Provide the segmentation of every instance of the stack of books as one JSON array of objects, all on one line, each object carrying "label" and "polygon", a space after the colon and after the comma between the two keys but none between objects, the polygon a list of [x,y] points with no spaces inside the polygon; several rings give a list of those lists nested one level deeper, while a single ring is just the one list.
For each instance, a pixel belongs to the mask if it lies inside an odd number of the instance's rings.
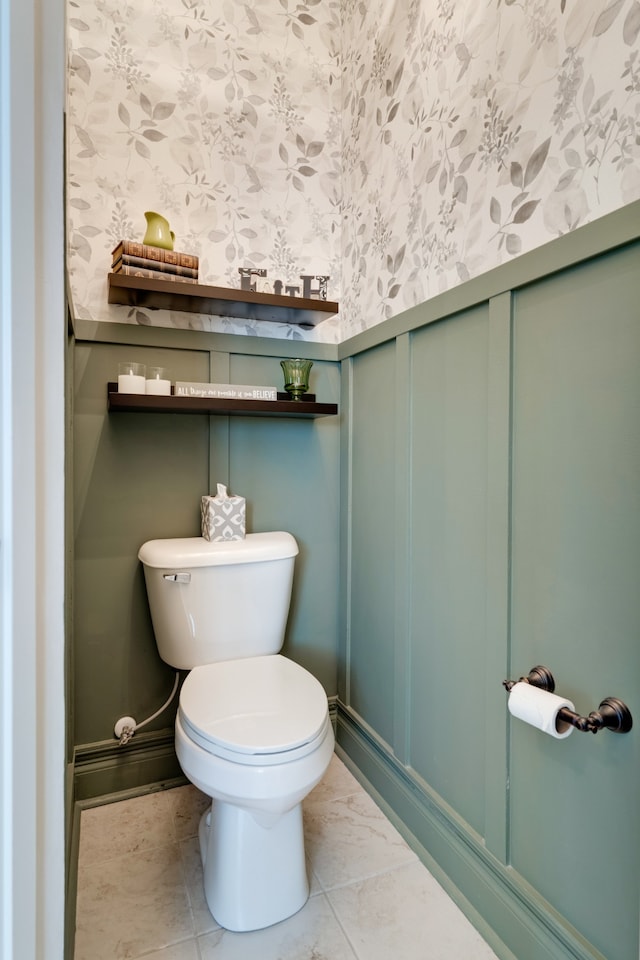
[{"label": "stack of books", "polygon": [[129,240],[121,240],[112,253],[112,272],[131,276],[148,277],[195,283],[198,281],[199,259],[196,255],[160,248]]}]

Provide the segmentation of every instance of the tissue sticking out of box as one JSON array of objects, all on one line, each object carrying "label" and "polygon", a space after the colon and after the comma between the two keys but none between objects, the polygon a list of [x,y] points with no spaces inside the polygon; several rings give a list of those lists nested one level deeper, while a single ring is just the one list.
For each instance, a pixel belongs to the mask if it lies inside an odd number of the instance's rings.
[{"label": "tissue sticking out of box", "polygon": [[209,541],[221,541],[240,540],[244,538],[246,533],[246,499],[239,496],[229,496],[225,485],[218,483],[216,496],[203,496],[201,503],[202,537]]}]

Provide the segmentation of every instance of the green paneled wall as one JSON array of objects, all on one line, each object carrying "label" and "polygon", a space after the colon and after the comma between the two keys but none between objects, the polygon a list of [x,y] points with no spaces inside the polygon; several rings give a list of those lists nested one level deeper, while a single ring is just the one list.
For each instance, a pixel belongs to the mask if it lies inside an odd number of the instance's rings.
[{"label": "green paneled wall", "polygon": [[398,508],[395,493],[395,426],[394,407],[395,373],[395,347],[391,343],[356,357],[353,366],[353,393],[357,400],[353,405],[352,500],[349,521],[353,540],[351,555],[349,646],[349,704],[387,743],[394,743],[394,713],[393,690],[390,680],[394,671],[394,561],[395,527]]},{"label": "green paneled wall", "polygon": [[[638,310],[638,251],[632,248],[521,291],[514,312],[512,660],[515,670],[527,671],[536,661],[552,668],[560,692],[574,701],[578,710],[589,713],[607,695],[622,697],[640,722],[640,600],[637,581],[640,568],[640,326]],[[523,724],[513,724],[511,748],[511,863],[550,903],[562,903],[564,915],[610,960],[626,960],[638,954],[638,931],[640,823],[640,750],[637,731],[623,737],[574,735],[561,743],[539,735]],[[565,889],[568,863],[575,877],[617,876],[592,898]]]},{"label": "green paneled wall", "polygon": [[[116,379],[119,359],[132,359],[168,367],[176,378],[208,379],[208,353],[160,350],[110,344],[75,344],[74,453],[75,547],[74,609],[75,745],[110,739],[116,719],[129,714],[141,721],[154,712],[170,694],[175,672],[159,659],[149,619],[142,572],[136,553],[146,539],[198,534],[199,498],[207,488],[209,443],[207,417],[159,415],[108,415],[106,411],[106,383]],[[154,722],[153,730],[170,725],[166,715]]]},{"label": "green paneled wall", "polygon": [[[484,830],[485,688],[478,680],[484,674],[485,626],[487,459],[487,404],[488,308],[476,308],[450,322],[425,328],[412,336],[410,398],[411,409],[410,434],[411,457],[406,490],[411,502],[410,557],[410,685],[408,689],[410,728],[410,763],[414,770],[479,833]],[[463,710],[442,709],[453,690],[456,698],[464,691]]]},{"label": "green paneled wall", "polygon": [[[337,597],[339,585],[339,422],[337,418],[323,418],[316,420],[266,420],[262,418],[229,418],[230,440],[229,446],[230,484],[247,499],[250,530],[257,531],[284,529],[294,534],[299,547],[285,653],[302,664],[321,680],[329,695],[335,695],[337,679],[336,655],[337,615]],[[231,367],[232,382],[252,382],[281,385],[282,373],[278,360],[273,358],[233,356]],[[310,390],[325,402],[339,402],[339,364],[316,362],[311,372]]]},{"label": "green paneled wall", "polygon": [[[77,757],[78,795],[82,797],[134,788],[180,774],[171,747],[175,704],[136,736],[130,748],[117,748],[112,729],[118,717],[129,714],[140,722],[155,711],[171,693],[175,672],[158,658],[137,550],[146,539],[200,535],[200,497],[222,482],[247,498],[248,531],[284,529],[294,534],[300,545],[285,651],[319,677],[330,695],[336,694],[339,490],[339,417],[313,420],[106,412],[106,384],[117,379],[117,362],[125,358],[167,367],[172,379],[282,385],[282,373],[275,350],[291,356],[291,345],[196,333],[79,323],[75,346],[73,440],[74,457],[73,728]],[[339,363],[324,360],[322,347],[313,346],[308,353],[315,358],[310,387],[324,402],[339,400]]]},{"label": "green paneled wall", "polygon": [[[461,293],[414,309],[375,336],[371,331],[341,348],[346,388],[343,491],[349,502],[344,539],[338,747],[501,956],[527,960],[638,960],[640,915],[640,592],[637,587],[640,553],[640,251],[632,211],[617,218],[620,242],[612,242],[611,221],[601,225],[602,252],[594,224],[551,250],[468,286],[466,307]],[[574,733],[565,741],[556,740],[509,716],[503,679],[522,676],[542,662],[556,674],[557,692],[574,700],[577,711],[588,715],[606,695],[624,699],[637,724],[628,735]]]}]

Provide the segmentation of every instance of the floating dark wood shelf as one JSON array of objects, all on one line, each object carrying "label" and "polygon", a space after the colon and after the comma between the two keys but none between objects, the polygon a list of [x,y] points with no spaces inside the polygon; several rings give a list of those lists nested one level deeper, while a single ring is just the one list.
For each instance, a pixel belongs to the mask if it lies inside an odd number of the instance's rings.
[{"label": "floating dark wood shelf", "polygon": [[310,402],[306,400],[294,401],[289,399],[272,401],[256,400],[243,400],[199,397],[163,396],[118,393],[116,382],[109,382],[107,388],[108,412],[129,412],[193,414],[295,418],[314,418],[338,415],[338,404]]},{"label": "floating dark wood shelf", "polygon": [[338,303],[333,301],[271,294],[156,278],[139,277],[115,273],[108,273],[108,303],[152,309],[165,309],[236,318],[279,322],[308,327],[313,327],[329,316],[338,312]]}]

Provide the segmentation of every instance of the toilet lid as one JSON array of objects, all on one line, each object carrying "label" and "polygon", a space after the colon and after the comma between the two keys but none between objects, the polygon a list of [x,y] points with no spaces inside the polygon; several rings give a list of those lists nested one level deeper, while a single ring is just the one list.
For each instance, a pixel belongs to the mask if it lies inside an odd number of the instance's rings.
[{"label": "toilet lid", "polygon": [[197,735],[196,739],[216,752],[216,747],[242,755],[265,755],[293,751],[317,738],[325,729],[328,716],[327,696],[320,682],[301,666],[279,655],[224,661],[197,667],[190,672],[182,687],[180,697],[180,713],[184,725]]}]

